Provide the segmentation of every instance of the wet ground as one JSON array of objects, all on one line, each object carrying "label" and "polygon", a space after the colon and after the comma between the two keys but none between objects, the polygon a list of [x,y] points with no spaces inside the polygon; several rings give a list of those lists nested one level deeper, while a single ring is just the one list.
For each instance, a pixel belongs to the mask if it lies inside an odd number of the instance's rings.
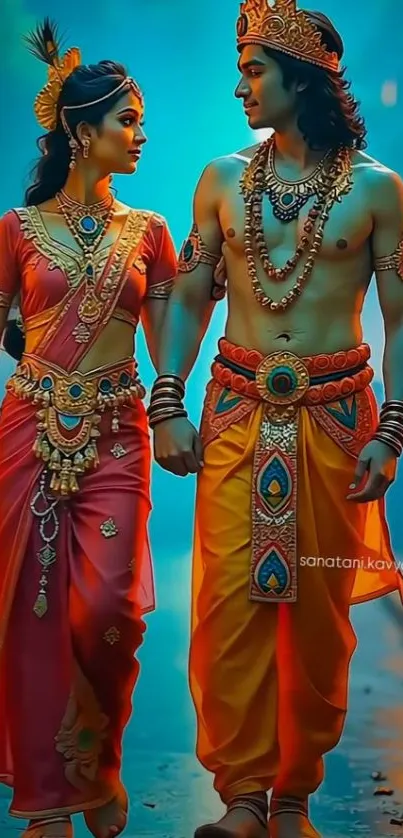
[{"label": "wet ground", "polygon": [[[403,617],[384,601],[354,608],[354,622],[360,643],[352,669],[349,719],[340,745],[326,760],[326,779],[312,806],[313,821],[326,838],[346,838],[350,836],[403,836],[403,826],[391,824],[391,820],[403,815]],[[192,838],[194,828],[201,822],[218,817],[221,807],[211,789],[211,779],[199,767],[192,753],[194,724],[186,686],[186,627],[175,620],[168,621],[166,611],[152,617],[144,654],[144,670],[138,691],[137,706],[126,740],[125,777],[131,797],[131,815],[126,837]],[[15,838],[22,827],[7,816],[8,797],[4,792],[0,799],[0,838]],[[87,836],[81,820],[77,819],[76,838]],[[385,772],[387,779],[378,781],[370,776],[375,771]],[[379,785],[394,793],[381,795],[374,794]]]}]

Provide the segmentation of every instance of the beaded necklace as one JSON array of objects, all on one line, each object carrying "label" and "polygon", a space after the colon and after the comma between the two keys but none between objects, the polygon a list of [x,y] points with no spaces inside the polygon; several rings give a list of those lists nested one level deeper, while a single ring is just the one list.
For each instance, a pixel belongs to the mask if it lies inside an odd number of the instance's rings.
[{"label": "beaded necklace", "polygon": [[[322,245],[325,226],[332,206],[352,189],[352,159],[350,149],[341,148],[337,151],[327,170],[322,170],[319,192],[305,222],[302,235],[293,255],[282,268],[276,268],[271,261],[265,238],[263,223],[263,198],[266,191],[268,158],[274,140],[270,138],[261,145],[241,177],[241,189],[245,202],[245,232],[244,237],[245,253],[248,271],[255,297],[260,304],[274,312],[286,310],[301,294],[304,286],[312,272],[316,257]],[[284,282],[295,269],[302,256],[308,253],[304,267],[293,287],[279,302],[275,302],[264,290],[259,280],[255,260],[256,251],[269,281]]]}]

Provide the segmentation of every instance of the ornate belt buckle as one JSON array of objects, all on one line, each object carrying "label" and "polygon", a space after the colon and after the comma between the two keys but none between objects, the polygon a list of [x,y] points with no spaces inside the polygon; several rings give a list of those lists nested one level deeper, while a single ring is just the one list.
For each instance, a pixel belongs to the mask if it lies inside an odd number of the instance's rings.
[{"label": "ornate belt buckle", "polygon": [[307,368],[302,360],[294,354],[285,352],[278,352],[270,355],[263,359],[256,370],[256,384],[259,394],[268,405],[267,413],[273,422],[285,422],[290,420],[295,414],[298,406],[310,385],[310,377]]},{"label": "ornate belt buckle", "polygon": [[75,373],[65,378],[61,377],[56,380],[53,398],[53,402],[54,406],[58,412],[75,416],[81,416],[92,412],[97,404],[97,383],[95,379],[91,380],[86,380],[79,373]]}]

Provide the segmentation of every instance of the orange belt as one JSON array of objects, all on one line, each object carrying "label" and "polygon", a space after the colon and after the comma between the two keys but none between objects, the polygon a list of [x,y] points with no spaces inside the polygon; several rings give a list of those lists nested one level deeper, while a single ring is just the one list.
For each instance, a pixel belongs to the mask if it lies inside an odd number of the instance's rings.
[{"label": "orange belt", "polygon": [[288,406],[323,404],[345,398],[366,388],[372,380],[374,373],[368,362],[370,355],[370,347],[365,343],[355,348],[330,354],[322,354],[305,357],[300,357],[285,351],[276,352],[266,356],[255,350],[249,350],[231,343],[224,338],[219,341],[219,352],[212,366],[212,377],[223,386],[246,397],[264,401],[280,409]]}]

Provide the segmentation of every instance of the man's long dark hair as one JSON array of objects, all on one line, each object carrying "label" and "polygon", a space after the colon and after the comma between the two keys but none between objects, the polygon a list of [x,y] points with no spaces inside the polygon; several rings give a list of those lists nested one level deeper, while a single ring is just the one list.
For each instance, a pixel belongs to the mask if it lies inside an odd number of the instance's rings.
[{"label": "man's long dark hair", "polygon": [[[338,73],[329,71],[315,65],[295,59],[269,48],[264,48],[266,54],[277,62],[282,70],[284,87],[288,89],[295,80],[305,85],[304,89],[298,93],[298,127],[309,147],[316,150],[328,150],[341,146],[358,149],[366,148],[366,128],[364,120],[359,111],[359,104],[350,91],[351,83],[345,79],[345,68]],[[326,16],[318,12],[305,12],[322,34],[322,42],[328,50],[336,52],[341,60],[344,53],[343,41],[331,22]]]}]

